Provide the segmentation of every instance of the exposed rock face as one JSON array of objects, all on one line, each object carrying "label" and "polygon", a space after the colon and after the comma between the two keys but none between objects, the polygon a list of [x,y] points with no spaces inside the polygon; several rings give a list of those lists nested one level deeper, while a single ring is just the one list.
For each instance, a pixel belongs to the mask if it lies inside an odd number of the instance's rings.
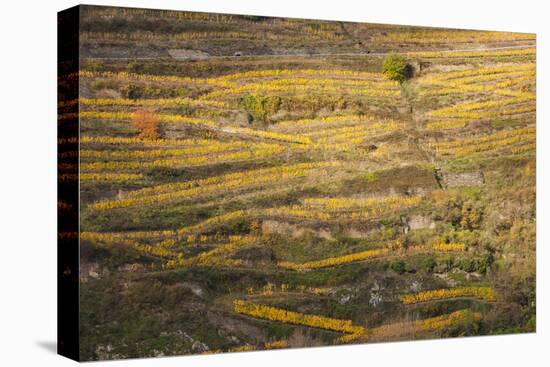
[{"label": "exposed rock face", "polygon": [[413,281],[410,286],[410,288],[412,292],[418,292],[422,290],[422,286],[420,282],[418,281]]},{"label": "exposed rock face", "polygon": [[209,350],[208,346],[205,344],[199,341],[195,341],[192,345],[192,351],[196,353],[203,353]]},{"label": "exposed rock face", "polygon": [[205,59],[209,57],[210,56],[209,54],[205,52],[200,50],[180,49],[170,49],[166,52],[173,58],[177,60],[198,59]]},{"label": "exposed rock face", "polygon": [[449,187],[472,186],[481,186],[484,182],[484,178],[482,173],[478,171],[473,172],[455,173],[444,172],[443,175],[445,186]]},{"label": "exposed rock face", "polygon": [[95,262],[85,263],[87,262],[82,262],[80,266],[80,279],[83,283],[91,279],[100,279],[104,277],[109,275],[108,269],[100,267],[99,263]]},{"label": "exposed rock face", "polygon": [[186,282],[188,283],[182,283],[183,285],[188,287],[194,294],[200,298],[203,298],[204,294],[203,289],[199,286],[197,284]]},{"label": "exposed rock face", "polygon": [[361,239],[366,238],[372,233],[369,231],[362,231],[358,229],[351,227],[345,232],[346,237],[357,239]]},{"label": "exposed rock face", "polygon": [[409,218],[408,222],[408,226],[410,230],[426,229],[426,228],[433,229],[435,228],[435,222],[430,219],[430,218],[418,215],[413,215]]},{"label": "exposed rock face", "polygon": [[247,321],[237,317],[225,317],[225,315],[214,312],[208,311],[208,319],[217,329],[220,336],[224,336],[228,341],[235,342],[241,340],[235,335],[246,335],[247,337],[262,343],[269,341],[269,335],[259,327],[248,323]]},{"label": "exposed rock face", "polygon": [[278,234],[282,235],[291,236],[294,238],[298,238],[303,237],[307,235],[312,235],[318,238],[322,238],[330,241],[334,240],[329,230],[323,229],[322,228],[317,230],[311,228],[294,225],[288,223],[271,220],[264,220],[262,223],[262,232],[267,235],[268,234]]},{"label": "exposed rock face", "polygon": [[131,264],[125,264],[119,267],[118,270],[122,272],[132,272],[134,273],[139,272],[143,272],[147,270],[145,266],[142,264],[137,263],[133,263]]},{"label": "exposed rock face", "polygon": [[369,303],[372,307],[376,307],[382,303],[383,301],[382,290],[378,283],[376,281],[370,291],[370,296]]},{"label": "exposed rock face", "polygon": [[98,357],[99,360],[104,360],[108,359],[109,355],[109,353],[112,349],[112,346],[109,345],[107,346],[98,345],[96,348],[95,352]]}]

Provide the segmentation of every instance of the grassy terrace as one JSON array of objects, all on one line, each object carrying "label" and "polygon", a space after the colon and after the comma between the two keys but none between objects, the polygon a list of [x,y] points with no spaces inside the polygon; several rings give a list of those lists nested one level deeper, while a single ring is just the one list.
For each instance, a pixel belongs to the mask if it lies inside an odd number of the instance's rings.
[{"label": "grassy terrace", "polygon": [[[535,219],[535,58],[534,35],[192,13],[86,7],[83,16],[83,53],[80,100],[68,101],[60,109],[79,102],[81,123],[80,147],[68,139],[59,142],[79,149],[80,176],[71,175],[71,152],[60,156],[64,180],[80,179],[82,356],[91,359],[235,351],[390,340],[534,331]],[[399,52],[415,70],[402,85],[382,74],[383,59],[391,52]]]}]

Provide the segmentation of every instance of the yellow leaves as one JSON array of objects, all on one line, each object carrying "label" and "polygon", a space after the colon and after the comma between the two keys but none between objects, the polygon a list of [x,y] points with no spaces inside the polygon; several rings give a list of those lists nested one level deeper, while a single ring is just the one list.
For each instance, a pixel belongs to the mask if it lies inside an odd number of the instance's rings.
[{"label": "yellow leaves", "polygon": [[492,57],[504,57],[527,56],[536,56],[536,49],[532,47],[527,48],[514,48],[499,50],[475,51],[431,51],[409,52],[406,56],[413,58],[476,58],[481,57],[485,58]]},{"label": "yellow leaves", "polygon": [[501,42],[535,40],[535,34],[499,32],[460,30],[445,30],[441,31],[431,30],[416,30],[412,29],[410,30],[395,32],[388,32],[384,34],[376,34],[372,36],[372,41],[382,43],[402,43],[425,44],[439,44],[443,42],[450,43],[484,43]]},{"label": "yellow leaves", "polygon": [[219,107],[221,108],[226,107],[225,103],[220,101],[214,101],[200,100],[188,98],[171,98],[167,99],[163,98],[157,99],[108,99],[86,98],[81,98],[78,100],[81,105],[88,106],[136,106],[159,107],[186,105],[191,106],[202,106]]},{"label": "yellow leaves", "polygon": [[303,135],[315,139],[316,144],[320,144],[321,146],[328,142],[340,142],[344,144],[349,143],[353,143],[355,139],[359,138],[361,141],[372,135],[395,131],[403,126],[392,121],[381,122],[370,124],[344,127],[333,129],[328,129],[316,131],[309,133]]},{"label": "yellow leaves", "polygon": [[389,210],[407,207],[419,204],[422,199],[422,196],[404,197],[383,197],[361,198],[345,197],[323,198],[307,198],[303,200],[304,206],[311,208],[321,208],[333,211],[335,210],[359,208],[363,209],[370,208],[379,208],[382,210]]},{"label": "yellow leaves", "polygon": [[520,154],[528,152],[531,152],[536,150],[536,143],[532,142],[534,143],[529,143],[515,147],[511,148],[510,151],[514,154]]},{"label": "yellow leaves", "polygon": [[188,84],[197,85],[206,85],[211,84],[216,85],[215,80],[211,79],[206,79],[183,77],[168,75],[153,75],[141,74],[126,72],[112,72],[104,71],[100,72],[81,70],[80,73],[80,77],[93,79],[100,78],[105,78],[125,81],[130,80],[148,82],[156,82],[161,83],[165,82],[188,85]]},{"label": "yellow leaves", "polygon": [[[181,146],[185,146],[187,145],[196,147],[197,145],[204,146],[213,144],[213,140],[209,139],[145,139],[137,137],[90,136],[86,135],[80,137],[80,145],[87,145],[138,145],[146,147],[160,147]],[[73,139],[69,140],[65,139],[58,142],[60,144],[77,144],[77,139]]]},{"label": "yellow leaves", "polygon": [[[502,105],[524,102],[534,99],[534,95],[523,90],[535,81],[535,64],[530,62],[521,64],[516,63],[487,67],[476,67],[465,70],[429,74],[417,80],[420,87],[419,96],[440,96],[450,94],[479,93],[490,94],[491,98],[502,95],[510,97],[516,97],[521,100],[507,99],[509,100],[476,102],[444,108],[437,112],[432,111],[432,116],[449,117],[451,112],[453,117],[458,117],[454,113],[462,113],[477,109],[498,108]],[[462,115],[477,119],[480,116],[473,114]],[[498,116],[493,110],[493,115]]]},{"label": "yellow leaves", "polygon": [[230,95],[237,95],[247,93],[268,93],[275,92],[298,93],[310,92],[323,93],[330,93],[341,94],[343,93],[366,96],[387,97],[398,97],[400,93],[398,88],[389,88],[383,85],[379,88],[370,87],[351,87],[339,84],[329,85],[315,82],[315,79],[309,79],[309,82],[302,84],[281,84],[273,82],[265,82],[251,83],[240,86],[217,90],[201,97],[201,99],[214,99]]},{"label": "yellow leaves", "polygon": [[318,296],[327,294],[331,290],[330,288],[316,287],[308,287],[304,285],[294,285],[283,283],[279,285],[269,282],[261,287],[257,289],[250,287],[246,289],[248,296],[259,295],[264,297],[267,296],[277,295],[283,293],[293,292],[305,294],[313,294]]},{"label": "yellow leaves", "polygon": [[373,121],[378,120],[376,117],[364,115],[350,114],[352,115],[341,115],[329,116],[312,119],[304,119],[284,121],[278,122],[275,127],[278,128],[302,128],[311,126],[316,125],[320,125],[324,126],[344,123],[347,122],[352,122]]},{"label": "yellow leaves", "polygon": [[236,210],[238,211],[231,212],[217,216],[212,217],[205,220],[197,224],[186,227],[181,228],[177,230],[177,234],[181,236],[190,233],[197,232],[206,228],[217,225],[237,219],[244,218],[248,216],[248,212],[244,210]]},{"label": "yellow leaves", "polygon": [[508,146],[519,143],[522,145],[525,143],[534,143],[536,131],[534,127],[528,127],[524,128],[503,131],[479,137],[458,139],[456,140],[433,143],[430,145],[438,154],[447,154],[457,156],[463,156],[474,153],[488,151],[499,148]]},{"label": "yellow leaves", "polygon": [[[166,262],[162,265],[163,269],[170,269],[192,265],[203,266],[238,266],[243,264],[242,260],[236,259],[224,258],[225,255],[229,254],[235,250],[255,243],[257,238],[249,236],[230,236],[227,238],[228,242],[217,247],[212,250],[202,253],[190,258],[185,258],[183,252],[175,252],[171,250],[178,245],[175,239],[177,234],[173,231],[164,231],[162,232],[152,232],[106,233],[82,232],[80,236],[84,240],[111,245],[124,245],[135,249],[146,254],[166,259]],[[166,238],[166,239],[151,243],[141,243],[136,240],[143,239],[151,239],[155,237]],[[188,236],[187,241],[195,239]],[[229,220],[231,215],[224,217]]]},{"label": "yellow leaves", "polygon": [[[266,342],[264,343],[263,348],[263,349],[267,350],[274,349],[278,349],[285,348],[289,346],[288,342],[285,340],[277,340],[279,341]],[[239,346],[231,348],[227,351],[232,352],[239,352],[252,351],[257,350],[257,346],[251,345],[246,344],[246,345]]]},{"label": "yellow leaves", "polygon": [[463,309],[447,314],[426,319],[409,322],[401,322],[384,325],[373,329],[370,329],[366,335],[366,339],[371,339],[375,340],[395,338],[403,336],[414,335],[418,333],[424,333],[447,329],[454,326],[458,326],[472,321],[476,321],[481,318],[481,314],[467,309]]},{"label": "yellow leaves", "polygon": [[362,326],[353,325],[352,321],[348,320],[343,320],[320,316],[304,314],[264,305],[251,303],[238,299],[233,302],[234,311],[237,313],[268,320],[311,327],[340,332],[353,335],[360,335],[364,334],[365,330]]},{"label": "yellow leaves", "polygon": [[225,127],[220,130],[225,133],[233,134],[254,136],[264,138],[294,143],[305,144],[311,144],[312,142],[310,138],[297,135],[291,135],[268,131],[251,129],[250,128],[234,127]]},{"label": "yellow leaves", "polygon": [[488,100],[481,102],[464,103],[428,112],[428,116],[446,117],[469,118],[476,118],[480,115],[472,114],[467,114],[467,112],[490,108],[501,108],[507,106],[535,100],[535,95],[528,95],[524,96],[494,100]]},{"label": "yellow leaves", "polygon": [[475,82],[475,77],[479,77],[483,80],[487,75],[498,75],[505,78],[511,73],[526,72],[531,72],[535,70],[535,64],[530,62],[526,63],[520,64],[516,63],[489,67],[475,67],[470,69],[458,71],[454,71],[430,75],[421,80],[422,83],[438,83],[442,84],[450,82],[454,80],[464,84],[461,79],[469,78],[465,80],[470,84]]},{"label": "yellow leaves", "polygon": [[456,311],[450,314],[432,318],[425,320],[420,321],[415,323],[416,328],[420,331],[426,332],[445,329],[453,326],[462,324],[467,322],[471,320],[478,320],[481,318],[481,314],[477,312],[474,312],[468,309]]},{"label": "yellow leaves", "polygon": [[133,248],[141,252],[152,256],[164,258],[170,258],[177,257],[177,254],[167,248],[174,244],[163,242],[152,245],[139,243],[131,239],[126,239],[121,236],[114,235],[109,233],[104,233],[82,232],[79,238],[97,243],[97,242],[109,245],[121,245]]},{"label": "yellow leaves", "polygon": [[386,257],[411,254],[418,254],[436,252],[465,252],[466,246],[461,243],[451,243],[447,244],[441,243],[430,245],[422,245],[412,246],[406,249],[396,246],[389,246],[377,249],[363,251],[356,253],[313,261],[298,263],[285,261],[277,263],[279,267],[300,271],[343,265],[355,262]]},{"label": "yellow leaves", "polygon": [[334,217],[329,213],[307,210],[299,206],[291,206],[289,207],[282,207],[265,209],[261,211],[264,215],[268,216],[293,217],[297,217],[311,219],[328,220]]},{"label": "yellow leaves", "polygon": [[232,235],[228,236],[219,234],[209,235],[203,235],[205,234],[197,235],[192,234],[185,236],[180,239],[187,244],[194,245],[198,245],[217,242],[232,242],[240,240],[245,237],[241,235]]},{"label": "yellow leaves", "polygon": [[249,147],[253,148],[260,147],[270,147],[270,145],[256,145],[243,142],[233,142],[223,143],[215,141],[211,141],[211,144],[193,147],[189,147],[176,149],[137,150],[96,150],[80,149],[80,158],[111,159],[142,159],[158,157],[168,157],[187,156],[212,153],[227,151]]},{"label": "yellow leaves", "polygon": [[211,266],[215,265],[222,266],[237,266],[242,265],[242,260],[223,258],[223,256],[232,252],[235,250],[255,243],[257,239],[253,237],[245,236],[247,237],[240,237],[236,239],[230,239],[229,243],[219,246],[212,250],[205,252],[203,252],[191,258],[186,259],[180,258],[169,260],[162,267],[166,269],[170,269],[192,265],[205,266]]},{"label": "yellow leaves", "polygon": [[[143,231],[121,232],[113,232],[109,233],[105,232],[83,232],[81,236],[88,236],[87,238],[93,239],[104,242],[114,242],[127,239],[136,240],[141,240],[145,239],[149,240],[158,239],[175,239],[188,241],[195,241],[196,237],[195,234],[205,229],[237,219],[245,218],[249,215],[248,211],[242,210],[231,212],[211,217],[196,224],[173,230]],[[240,239],[241,237],[230,236],[231,241]]]},{"label": "yellow leaves", "polygon": [[439,243],[431,246],[433,250],[443,252],[462,252],[466,251],[466,245],[462,243]]},{"label": "yellow leaves", "polygon": [[187,266],[191,265],[202,266],[212,266],[231,267],[235,267],[240,266],[244,263],[239,259],[229,259],[214,257],[208,257],[194,263],[190,262],[185,259],[179,259],[169,260],[163,265],[163,269],[173,269]]},{"label": "yellow leaves", "polygon": [[[197,126],[212,127],[216,127],[218,124],[214,121],[191,117],[179,115],[163,114],[158,114],[154,116],[161,122],[189,124]],[[83,111],[79,113],[80,118],[100,119],[130,121],[134,117],[135,113],[131,112],[109,112],[87,111]]]},{"label": "yellow leaves", "polygon": [[85,162],[80,165],[81,170],[86,171],[128,170],[134,170],[159,167],[176,167],[195,166],[208,165],[234,161],[238,161],[256,159],[283,152],[284,148],[278,145],[260,143],[249,146],[250,150],[233,151],[222,151],[216,154],[211,154],[174,159],[163,159],[148,161],[113,161]]},{"label": "yellow leaves", "polygon": [[[115,32],[81,32],[82,39],[87,40],[106,40],[115,41],[119,40],[130,41],[145,41],[143,40],[160,42],[165,41],[184,41],[188,40],[217,39],[258,39],[264,33],[258,34],[254,32],[236,32],[232,31],[218,32],[195,32],[173,33],[161,33],[141,32],[136,32],[127,33]],[[274,37],[278,36],[275,34],[270,34]]]},{"label": "yellow leaves", "polygon": [[380,216],[390,211],[413,206],[419,204],[421,200],[420,196],[412,197],[394,197],[372,198],[308,198],[304,199],[303,205],[286,206],[282,207],[264,209],[258,212],[259,215],[289,217],[293,217],[322,220],[330,220],[335,219],[344,220],[369,219]]},{"label": "yellow leaves", "polygon": [[530,127],[516,129],[503,131],[488,135],[476,137],[453,140],[439,142],[435,145],[437,149],[447,149],[458,148],[462,146],[472,144],[483,143],[488,142],[519,135],[532,134],[536,132],[535,128]]},{"label": "yellow leaves", "polygon": [[288,342],[284,340],[278,340],[280,341],[267,342],[264,344],[264,348],[267,349],[276,349],[285,348],[289,346]]},{"label": "yellow leaves", "polygon": [[249,344],[245,345],[244,345],[231,348],[227,351],[232,352],[241,352],[252,351],[256,350],[256,347],[252,345],[247,345]]},{"label": "yellow leaves", "polygon": [[378,81],[384,81],[385,79],[381,73],[362,72],[340,69],[272,69],[268,70],[256,70],[238,73],[230,74],[217,78],[217,81],[233,82],[242,79],[244,80],[254,78],[266,78],[299,77],[305,77],[314,78],[318,77],[333,78],[345,78],[364,79]]},{"label": "yellow leaves", "polygon": [[338,162],[317,162],[315,163],[303,163],[292,165],[230,173],[218,176],[213,176],[208,178],[168,184],[160,185],[130,192],[124,198],[113,200],[106,200],[97,202],[91,205],[92,208],[102,210],[134,206],[158,204],[166,202],[176,202],[182,200],[187,200],[196,198],[202,195],[220,193],[243,188],[255,187],[259,185],[270,183],[282,183],[294,178],[302,177],[312,173],[319,169],[338,166]]},{"label": "yellow leaves", "polygon": [[455,119],[457,120],[447,120],[429,123],[426,126],[427,129],[433,130],[437,130],[442,129],[442,130],[451,129],[461,128],[465,126],[469,122],[465,120],[461,120]]},{"label": "yellow leaves", "polygon": [[[280,70],[267,70],[253,71],[227,75],[213,79],[211,83],[225,87],[212,92],[201,97],[200,100],[208,100],[233,95],[247,93],[292,92],[290,93],[308,92],[331,93],[348,93],[384,97],[399,96],[399,90],[396,83],[390,82],[381,77],[381,74],[375,73],[356,72],[345,70],[315,70],[311,69],[295,70],[282,69]],[[253,78],[263,78],[257,81]],[[244,80],[244,84],[238,84]]]},{"label": "yellow leaves", "polygon": [[[210,120],[178,115],[162,114],[156,114],[156,118],[161,122],[190,124],[192,125],[213,128],[221,133],[240,135],[251,136],[287,142],[303,144],[311,144],[311,138],[296,135],[290,135],[269,131],[259,130],[241,127],[235,127],[231,126],[219,127],[217,122]],[[81,118],[87,118],[130,121],[136,113],[120,112],[106,112],[84,111],[79,113]]]},{"label": "yellow leaves", "polygon": [[119,182],[134,181],[138,180],[143,179],[143,175],[139,173],[81,173],[77,176],[81,182],[92,181],[102,181]]},{"label": "yellow leaves", "polygon": [[495,293],[493,289],[488,287],[463,287],[461,288],[439,289],[424,291],[412,294],[408,294],[400,296],[400,300],[402,303],[407,305],[430,301],[465,297],[472,298],[476,298],[487,301],[496,301]]},{"label": "yellow leaves", "polygon": [[288,34],[277,32],[260,31],[250,32],[224,31],[194,32],[170,33],[155,33],[139,31],[129,32],[80,32],[81,40],[85,40],[119,42],[135,42],[139,41],[158,42],[182,42],[196,40],[226,40],[230,39],[239,40],[254,40],[287,42],[298,41],[306,37],[309,39],[314,38],[322,40],[339,40],[345,38],[340,34],[320,29],[302,28],[308,34],[302,34],[298,33]]},{"label": "yellow leaves", "polygon": [[[398,85],[394,82],[386,80],[353,79],[344,78],[346,79],[318,78],[302,78],[297,77],[293,78],[281,78],[270,80],[268,85],[275,86],[284,86],[291,87],[299,85],[304,86],[317,86],[321,87],[326,86],[334,86],[340,88],[346,87],[349,88],[367,88],[371,87],[378,88],[394,88]],[[243,85],[242,88],[252,85],[256,85],[255,83]]]},{"label": "yellow leaves", "polygon": [[388,254],[390,250],[385,248],[380,249],[370,250],[357,253],[336,257],[302,263],[284,262],[279,262],[278,266],[289,269],[302,271],[305,270],[315,269],[319,268],[336,266],[349,263],[366,260],[383,256]]},{"label": "yellow leaves", "polygon": [[156,115],[161,122],[175,123],[179,123],[195,125],[200,125],[208,127],[215,127],[219,124],[213,121],[197,118],[179,115],[163,114]]},{"label": "yellow leaves", "polygon": [[517,105],[510,107],[505,107],[508,105],[518,103],[522,100],[528,100],[524,98],[514,98],[509,100],[495,100],[486,102],[487,105],[491,104],[498,109],[492,110],[485,110],[481,111],[475,110],[456,110],[461,105],[453,106],[455,110],[446,109],[433,111],[428,114],[431,116],[437,116],[449,118],[459,119],[460,122],[466,122],[485,119],[516,115],[530,112],[534,112],[536,107],[534,103]]},{"label": "yellow leaves", "polygon": [[[398,96],[399,92],[397,85],[384,79],[379,73],[357,72],[346,70],[319,70],[309,69],[295,70],[281,69],[279,70],[262,70],[231,74],[214,78],[195,78],[159,75],[151,75],[122,72],[105,72],[81,71],[80,75],[84,78],[106,78],[125,81],[127,80],[163,83],[174,83],[186,85],[209,85],[218,87],[218,89],[192,102],[188,99],[173,99],[161,100],[157,103],[140,101],[133,102],[126,100],[117,103],[127,105],[154,105],[189,104],[221,106],[223,102],[212,102],[207,100],[226,95],[257,92],[311,92],[342,93],[342,92],[385,97]],[[235,82],[254,78],[274,78],[257,82],[253,82],[242,85],[235,84]],[[104,100],[85,100],[84,103],[109,105],[113,102]]]}]

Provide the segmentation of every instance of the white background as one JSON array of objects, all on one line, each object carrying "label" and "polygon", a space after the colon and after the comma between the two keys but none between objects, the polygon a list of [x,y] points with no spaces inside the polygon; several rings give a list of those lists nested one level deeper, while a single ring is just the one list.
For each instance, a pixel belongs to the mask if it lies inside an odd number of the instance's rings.
[{"label": "white background", "polygon": [[[4,2],[0,15],[0,99],[0,192],[2,197],[0,207],[0,366],[66,366],[74,363],[55,354],[56,320],[56,12],[78,3],[74,1],[50,0],[37,1],[9,0]],[[120,1],[93,1],[96,4],[295,17],[432,26],[528,32],[537,32],[537,119],[538,237],[537,260],[538,265],[537,334],[335,347],[310,349],[151,359],[115,362],[101,362],[93,365],[140,366],[332,366],[336,365],[403,366],[533,366],[548,365],[550,338],[548,288],[549,195],[548,188],[549,145],[548,109],[549,41],[550,19],[544,1],[513,0],[509,1],[456,0],[452,1],[394,0],[337,0],[324,2],[307,0],[224,0]]]}]

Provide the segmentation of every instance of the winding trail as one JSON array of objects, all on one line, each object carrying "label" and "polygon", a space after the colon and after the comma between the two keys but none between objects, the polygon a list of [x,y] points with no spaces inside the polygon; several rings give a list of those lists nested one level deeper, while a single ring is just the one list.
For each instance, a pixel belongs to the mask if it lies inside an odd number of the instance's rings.
[{"label": "winding trail", "polygon": [[[369,57],[367,56],[380,57],[392,53],[406,55],[411,52],[416,52],[414,49],[406,52],[373,52],[351,53],[301,53],[279,54],[255,54],[238,56],[232,55],[226,55],[222,56],[216,55],[203,57],[175,58],[170,56],[164,57],[83,57],[83,59],[90,60],[177,60],[181,61],[192,60],[205,60],[228,59],[268,58],[317,57],[343,56],[356,57]],[[426,50],[426,52],[439,52],[446,53],[469,52],[494,51],[513,49],[517,49],[530,48],[535,46],[535,44],[522,44],[522,45],[491,47],[445,50]]]}]

